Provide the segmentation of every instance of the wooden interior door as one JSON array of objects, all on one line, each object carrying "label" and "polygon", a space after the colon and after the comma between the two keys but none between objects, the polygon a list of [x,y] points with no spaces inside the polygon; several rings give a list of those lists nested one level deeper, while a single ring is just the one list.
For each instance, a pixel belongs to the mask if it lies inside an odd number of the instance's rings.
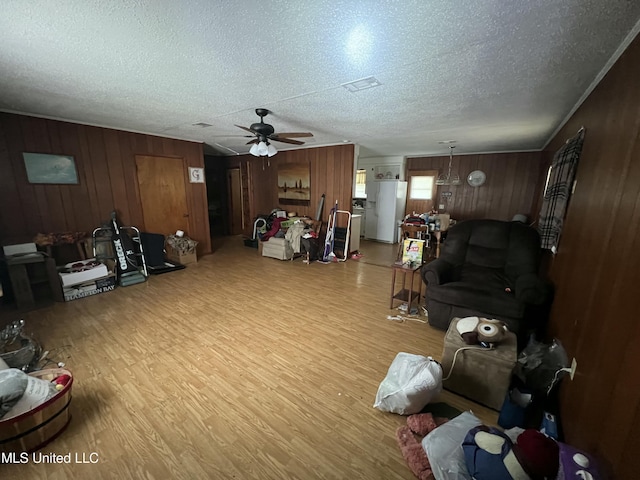
[{"label": "wooden interior door", "polygon": [[230,234],[234,235],[243,234],[243,212],[242,185],[240,168],[227,169],[227,185],[230,227]]},{"label": "wooden interior door", "polygon": [[153,233],[174,234],[178,229],[189,233],[189,214],[187,203],[185,181],[185,167],[183,158],[136,155],[137,176],[144,220],[144,231]]}]

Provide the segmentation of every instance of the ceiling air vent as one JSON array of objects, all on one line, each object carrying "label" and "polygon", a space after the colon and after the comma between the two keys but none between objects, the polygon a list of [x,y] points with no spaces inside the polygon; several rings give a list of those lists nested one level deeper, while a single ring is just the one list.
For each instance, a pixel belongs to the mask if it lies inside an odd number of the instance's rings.
[{"label": "ceiling air vent", "polygon": [[372,76],[342,84],[344,88],[351,92],[355,92],[375,87],[382,85],[375,77]]}]

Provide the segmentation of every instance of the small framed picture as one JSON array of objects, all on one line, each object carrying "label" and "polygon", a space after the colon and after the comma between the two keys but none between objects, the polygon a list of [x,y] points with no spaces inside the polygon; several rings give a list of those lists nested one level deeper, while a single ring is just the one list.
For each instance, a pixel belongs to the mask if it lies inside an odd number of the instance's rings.
[{"label": "small framed picture", "polygon": [[28,182],[34,184],[79,184],[74,156],[22,152],[27,175]]},{"label": "small framed picture", "polygon": [[204,173],[204,169],[203,168],[195,167],[189,167],[189,175],[190,183],[205,183]]}]

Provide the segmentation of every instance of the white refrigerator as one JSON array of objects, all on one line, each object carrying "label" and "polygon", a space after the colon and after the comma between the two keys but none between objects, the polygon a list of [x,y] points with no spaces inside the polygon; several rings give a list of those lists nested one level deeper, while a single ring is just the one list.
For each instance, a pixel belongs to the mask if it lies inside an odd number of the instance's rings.
[{"label": "white refrigerator", "polygon": [[403,220],[405,212],[407,189],[407,182],[398,180],[378,180],[368,183],[366,189],[367,197],[366,204],[365,227],[365,239],[375,240],[388,243],[396,243],[399,241],[398,234],[398,223]]}]

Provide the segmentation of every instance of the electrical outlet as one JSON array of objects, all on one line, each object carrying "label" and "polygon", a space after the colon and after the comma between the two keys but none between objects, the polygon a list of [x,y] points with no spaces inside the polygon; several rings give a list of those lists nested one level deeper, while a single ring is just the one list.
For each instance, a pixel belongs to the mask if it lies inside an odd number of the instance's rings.
[{"label": "electrical outlet", "polygon": [[445,205],[444,204],[440,204],[439,207],[439,209],[443,210],[445,207]]},{"label": "electrical outlet", "polygon": [[577,369],[577,362],[575,358],[576,357],[574,357],[571,364],[570,379],[573,380],[575,373]]}]

